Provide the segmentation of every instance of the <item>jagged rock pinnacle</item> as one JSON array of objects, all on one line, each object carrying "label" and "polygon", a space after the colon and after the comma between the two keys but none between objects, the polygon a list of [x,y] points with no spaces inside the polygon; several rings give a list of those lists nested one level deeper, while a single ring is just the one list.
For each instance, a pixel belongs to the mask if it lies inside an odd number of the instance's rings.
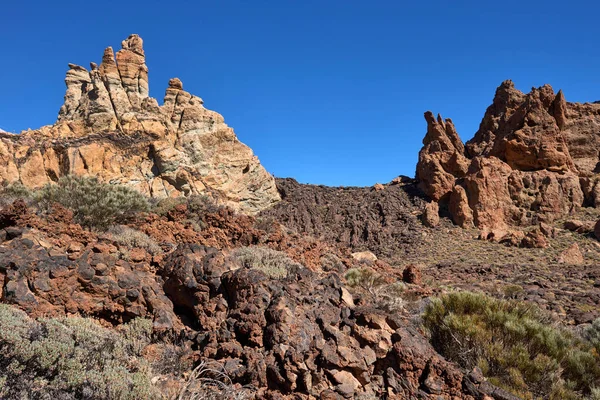
[{"label": "jagged rock pinnacle", "polygon": [[[91,62],[91,71],[71,63],[65,79],[66,93],[55,124],[38,130],[21,134],[16,142],[0,141],[0,156],[4,166],[0,168],[0,181],[19,181],[28,187],[39,187],[65,174],[94,175],[105,181],[130,185],[150,196],[161,198],[210,192],[219,201],[242,212],[255,213],[280,200],[273,177],[265,170],[249,148],[238,141],[232,129],[225,124],[222,115],[204,108],[202,99],[185,91],[179,78],[170,79],[162,107],[149,95],[148,74],[142,40],[138,35],[130,35],[122,44],[122,49],[115,54],[111,46],[105,49],[99,66]],[[73,139],[88,137],[84,142]]]}]

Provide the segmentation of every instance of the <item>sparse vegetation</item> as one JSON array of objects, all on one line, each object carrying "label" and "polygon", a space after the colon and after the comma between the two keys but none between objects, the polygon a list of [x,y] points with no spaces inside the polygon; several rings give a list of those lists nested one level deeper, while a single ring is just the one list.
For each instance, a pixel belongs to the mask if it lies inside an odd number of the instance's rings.
[{"label": "sparse vegetation", "polygon": [[104,328],[91,319],[77,318],[65,318],[32,320],[23,312],[11,306],[0,304],[0,398],[51,398],[60,394],[60,399],[159,399],[159,394],[152,385],[149,364],[139,355],[148,342],[152,328],[150,320],[135,320],[125,325],[118,331]]},{"label": "sparse vegetation", "polygon": [[344,271],[345,267],[343,263],[337,255],[330,253],[325,253],[321,258],[321,268],[325,271],[335,271],[339,272]]},{"label": "sparse vegetation", "polygon": [[260,270],[272,279],[282,279],[286,278],[291,270],[303,268],[303,266],[289,258],[285,253],[264,247],[253,246],[251,247],[242,247],[234,250],[233,257],[239,261],[243,266]]},{"label": "sparse vegetation", "polygon": [[147,211],[149,207],[147,199],[140,193],[128,187],[120,185],[113,185],[99,182],[96,177],[79,177],[71,176],[61,177],[56,184],[49,184],[35,194],[42,208],[49,209],[53,203],[58,203],[73,212],[75,221],[90,229],[102,230],[119,221],[124,217],[137,212]]},{"label": "sparse vegetation", "polygon": [[21,199],[31,202],[33,198],[33,191],[32,191],[19,182],[9,183],[5,181],[2,185],[0,189],[0,208],[10,204],[16,200]]},{"label": "sparse vegetation", "polygon": [[162,250],[155,240],[151,238],[146,234],[142,232],[124,225],[117,225],[109,228],[108,232],[113,240],[119,244],[131,248],[135,248],[135,247],[144,249],[153,255],[161,254]]},{"label": "sparse vegetation", "polygon": [[592,324],[586,329],[584,333],[584,337],[592,343],[596,349],[596,350],[600,355],[600,317],[599,319],[594,320]]},{"label": "sparse vegetation", "polygon": [[370,302],[376,307],[389,312],[396,312],[404,309],[404,303],[403,294],[406,286],[401,282],[397,282],[389,283],[386,278],[369,267],[362,267],[360,268],[352,268],[348,270],[345,276],[348,286],[357,290],[361,291],[370,298]]},{"label": "sparse vegetation", "polygon": [[424,323],[431,333],[432,344],[441,354],[467,368],[479,366],[492,383],[505,388],[524,398],[574,399],[589,398],[594,388],[600,385],[600,357],[590,342],[566,330],[552,324],[549,318],[534,305],[522,302],[495,299],[485,295],[467,292],[453,292],[434,300],[427,308],[423,316]]},{"label": "sparse vegetation", "polygon": [[224,368],[220,363],[213,361],[203,361],[191,372],[177,397],[177,400],[244,400],[253,398],[253,390],[249,387],[242,387],[238,385],[234,385]]},{"label": "sparse vegetation", "polygon": [[193,195],[188,197],[169,198],[160,200],[152,207],[152,211],[159,215],[167,217],[176,210],[178,206],[184,206],[185,214],[188,217],[182,222],[189,227],[199,232],[206,228],[207,224],[205,218],[207,214],[217,212],[220,208],[211,197],[204,195]]}]

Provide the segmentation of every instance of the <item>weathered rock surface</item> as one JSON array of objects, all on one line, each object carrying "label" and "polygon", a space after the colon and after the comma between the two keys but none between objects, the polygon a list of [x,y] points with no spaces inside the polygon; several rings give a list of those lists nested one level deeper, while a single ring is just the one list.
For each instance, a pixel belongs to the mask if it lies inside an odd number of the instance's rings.
[{"label": "weathered rock surface", "polygon": [[273,207],[262,212],[260,216],[275,219],[290,229],[350,247],[355,251],[370,250],[378,255],[395,254],[401,246],[417,246],[420,240],[422,226],[418,219],[425,205],[413,180],[403,177],[394,180],[383,189],[352,187],[331,187],[301,184],[293,179],[276,179],[277,186],[283,200]]},{"label": "weathered rock surface", "polygon": [[183,90],[182,82],[176,78],[170,80],[162,106],[149,96],[148,75],[142,39],[134,34],[122,42],[122,49],[114,55],[112,48],[106,48],[100,66],[92,63],[90,71],[71,63],[65,79],[67,88],[64,101],[55,124],[16,135],[3,134],[0,138],[0,182],[20,182],[26,186],[36,188],[69,174],[98,176],[102,181],[128,185],[152,197],[160,198],[203,193],[211,194],[216,200],[242,212],[255,213],[277,202],[279,198],[273,178],[261,165],[250,149],[239,141],[231,128],[226,125],[222,115],[204,108],[202,99]]},{"label": "weathered rock surface", "polygon": [[[194,340],[202,357],[214,359],[231,368],[227,371],[235,381],[259,388],[257,398],[355,398],[361,394],[379,398],[473,398],[463,388],[464,375],[436,354],[420,332],[401,316],[387,314],[368,307],[350,308],[343,300],[344,288],[337,274],[320,275],[307,269],[293,270],[285,280],[269,279],[259,271],[232,267],[212,250],[198,245],[187,245],[172,253],[164,271],[165,289],[178,307],[188,310],[191,320],[198,321],[197,333]],[[275,392],[287,397],[271,397]],[[481,394],[477,389],[473,397]]]},{"label": "weathered rock surface", "polygon": [[[412,316],[401,313],[388,313],[352,294],[345,286],[341,277],[346,267],[338,271],[320,268],[321,263],[310,261],[311,253],[318,261],[328,252],[347,262],[353,259],[332,247],[320,246],[313,238],[291,237],[271,226],[267,231],[258,228],[253,217],[211,211],[205,221],[211,237],[199,235],[193,242],[182,241],[176,249],[154,257],[142,249],[124,247],[72,223],[67,212],[59,207],[45,217],[32,213],[21,200],[0,211],[0,300],[25,310],[32,316],[70,314],[92,316],[103,322],[117,325],[139,316],[153,319],[156,330],[175,335],[190,346],[194,359],[217,361],[235,384],[250,385],[256,389],[256,398],[279,399],[357,398],[362,395],[376,398],[467,399],[481,398],[491,386],[473,380],[437,354]],[[295,258],[294,245],[307,263],[290,267],[286,278],[271,278],[261,271],[242,264],[231,256],[228,247],[258,243],[280,249]],[[190,234],[182,222],[187,216],[184,207],[179,207],[160,222],[168,233],[163,238],[182,238]],[[420,268],[414,265],[404,271],[404,278],[412,284],[420,284]],[[156,219],[135,222],[151,234],[157,226]],[[202,243],[213,239],[214,247]]]},{"label": "weathered rock surface", "polygon": [[507,230],[512,226],[528,226],[552,221],[585,205],[599,206],[600,192],[596,167],[599,161],[600,139],[600,104],[567,103],[562,92],[555,93],[549,85],[533,89],[528,95],[518,91],[511,81],[506,81],[497,89],[493,104],[488,108],[475,137],[463,145],[450,120],[434,119],[430,111],[424,115],[428,125],[417,167],[417,178],[420,187],[428,197],[447,207],[454,222],[462,226],[474,224],[481,229]]}]

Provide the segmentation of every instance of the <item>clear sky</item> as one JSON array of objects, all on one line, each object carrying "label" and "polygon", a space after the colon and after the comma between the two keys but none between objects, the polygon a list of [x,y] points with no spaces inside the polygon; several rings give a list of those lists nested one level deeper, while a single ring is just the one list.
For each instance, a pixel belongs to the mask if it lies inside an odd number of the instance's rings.
[{"label": "clear sky", "polygon": [[203,98],[206,107],[220,112],[242,141],[251,146],[269,172],[280,177],[293,177],[302,182],[335,185],[366,185],[389,181],[399,174],[413,176],[421,141],[426,129],[423,113],[427,109],[453,119],[463,140],[472,138],[497,86],[505,79],[512,79],[521,91],[549,83],[557,90],[562,87],[568,101],[591,101],[600,100],[599,1],[507,0],[501,2],[475,1],[323,0],[101,1],[4,1],[0,7],[0,128],[12,132],[54,123],[64,96],[64,76],[69,62],[88,67],[90,61],[100,62],[104,47],[120,48],[120,42],[131,33],[138,33],[144,39],[150,78],[150,94],[161,102],[169,78],[177,76],[184,82],[184,89]]}]

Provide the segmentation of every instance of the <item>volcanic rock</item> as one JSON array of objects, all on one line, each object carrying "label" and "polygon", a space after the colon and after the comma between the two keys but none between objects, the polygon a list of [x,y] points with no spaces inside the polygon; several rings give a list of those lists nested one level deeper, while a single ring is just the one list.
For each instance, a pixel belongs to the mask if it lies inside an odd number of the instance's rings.
[{"label": "volcanic rock", "polygon": [[439,224],[440,220],[439,213],[439,206],[437,202],[431,202],[426,204],[422,218],[423,218],[423,222],[426,226],[431,227],[435,227]]},{"label": "volcanic rock", "polygon": [[422,239],[421,230],[423,226],[417,217],[422,214],[425,204],[413,180],[404,177],[395,180],[383,190],[378,191],[371,188],[347,187],[330,187],[302,184],[290,178],[275,180],[282,200],[273,207],[263,211],[260,215],[265,218],[273,218],[290,229],[316,237],[321,237],[328,241],[351,247],[355,251],[368,249],[378,256],[397,253],[399,246],[417,246]]},{"label": "volcanic rock", "polygon": [[559,263],[574,265],[580,265],[584,263],[584,258],[581,252],[577,243],[574,243],[560,254],[558,260]]},{"label": "volcanic rock", "polygon": [[209,194],[220,202],[245,213],[255,213],[274,204],[279,198],[273,178],[261,165],[250,149],[239,141],[231,128],[226,125],[222,116],[204,108],[202,99],[183,90],[183,84],[176,77],[169,82],[162,107],[154,98],[149,97],[148,74],[142,40],[138,35],[132,35],[122,42],[122,49],[115,54],[109,46],[105,51],[100,65],[93,64],[90,72],[81,66],[70,64],[65,80],[67,88],[56,124],[16,135],[3,134],[0,138],[0,182],[19,182],[28,187],[37,188],[68,174],[97,176],[101,181],[128,185],[152,197],[161,198],[195,194]]},{"label": "volcanic rock", "polygon": [[479,229],[496,230],[508,230],[512,225],[525,227],[555,220],[572,212],[585,205],[599,205],[600,191],[596,167],[599,162],[600,138],[600,104],[567,103],[561,90],[556,95],[549,85],[533,89],[527,95],[516,89],[511,81],[505,81],[497,90],[492,105],[488,108],[475,136],[463,146],[450,120],[434,119],[431,112],[426,113],[427,131],[419,157],[416,176],[420,187],[429,198],[447,206],[453,221],[460,226],[468,226],[473,222]]}]

